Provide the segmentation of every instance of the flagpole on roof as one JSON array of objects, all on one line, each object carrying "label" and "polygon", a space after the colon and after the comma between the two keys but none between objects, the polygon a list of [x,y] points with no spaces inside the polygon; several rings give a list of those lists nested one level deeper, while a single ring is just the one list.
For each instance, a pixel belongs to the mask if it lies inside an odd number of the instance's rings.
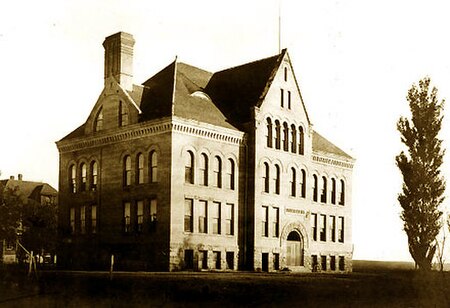
[{"label": "flagpole on roof", "polygon": [[278,3],[279,4],[278,11],[279,14],[278,19],[278,52],[280,55],[281,51],[281,0],[279,0]]}]

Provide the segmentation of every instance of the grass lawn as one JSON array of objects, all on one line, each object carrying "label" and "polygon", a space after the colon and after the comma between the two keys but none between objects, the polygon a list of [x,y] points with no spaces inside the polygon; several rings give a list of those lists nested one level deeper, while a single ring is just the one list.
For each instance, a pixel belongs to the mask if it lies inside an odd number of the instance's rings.
[{"label": "grass lawn", "polygon": [[184,272],[174,273],[115,273],[111,281],[106,272],[72,272],[54,271],[40,272],[39,277],[27,278],[25,272],[20,269],[4,270],[0,275],[0,306],[13,307],[114,307],[134,306],[191,307],[216,305],[221,307],[225,306],[312,307],[450,307],[450,273],[440,273],[434,272],[426,275],[412,270],[397,270],[389,268],[380,268],[356,267],[354,272],[349,274],[338,274],[250,273],[245,272],[229,273],[188,273]]}]

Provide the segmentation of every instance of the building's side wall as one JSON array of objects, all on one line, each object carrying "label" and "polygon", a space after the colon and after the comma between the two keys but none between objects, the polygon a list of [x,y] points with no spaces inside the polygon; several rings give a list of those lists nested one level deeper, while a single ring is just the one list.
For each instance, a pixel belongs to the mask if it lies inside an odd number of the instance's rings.
[{"label": "building's side wall", "polygon": [[[170,234],[170,270],[190,269],[197,270],[203,269],[214,270],[237,269],[239,252],[238,241],[239,193],[242,185],[240,171],[243,169],[239,167],[242,162],[240,155],[240,145],[242,138],[242,133],[195,122],[178,119],[174,122],[172,139],[173,149],[171,159],[173,163],[171,170],[171,185]],[[222,163],[222,188],[215,187],[215,157],[219,157]],[[189,153],[193,153],[193,183],[187,183],[185,177],[185,168]],[[229,175],[227,171],[227,165],[229,158],[235,162],[234,189],[229,188]],[[208,185],[202,185],[202,153],[208,158]],[[192,230],[186,227],[185,208],[185,202],[193,202],[193,211],[191,212]],[[213,211],[214,203],[220,204],[220,231],[214,232],[214,216]],[[227,234],[227,204],[233,204],[232,234]],[[200,214],[206,203],[207,229],[201,232]],[[185,260],[186,252],[192,254],[192,260]],[[206,261],[201,261],[206,253]],[[227,256],[233,259],[227,261]],[[216,260],[220,255],[220,261]]]},{"label": "building's side wall", "polygon": [[[148,122],[144,125],[137,124],[96,135],[98,144],[82,143],[90,138],[74,140],[71,151],[71,142],[63,144],[70,149],[61,151],[60,158],[60,204],[59,221],[62,246],[60,250],[62,266],[78,268],[108,268],[113,254],[115,267],[119,269],[149,269],[168,270],[169,217],[170,187],[170,169],[171,143],[170,124]],[[87,214],[86,229],[83,235],[81,211],[83,205],[88,213],[91,206],[97,206],[97,229],[95,235],[90,228],[90,213]],[[158,154],[157,173],[157,182],[151,182],[149,174],[150,166],[150,154],[153,150]],[[131,184],[127,186],[124,182],[124,158],[129,155],[131,159]],[[77,192],[71,192],[69,172],[71,164],[77,167]],[[80,167],[83,162],[87,165],[87,180],[86,191],[80,191]],[[91,189],[91,164],[95,161],[98,165],[97,189]],[[139,184],[137,178],[138,166],[137,157],[140,152],[143,156],[143,183]],[[138,228],[137,201],[144,201],[142,230]],[[130,202],[130,217],[129,230],[125,231],[124,207],[126,202]],[[150,200],[156,200],[157,204],[156,224],[150,220]],[[70,211],[73,207],[75,211],[75,232],[71,234]],[[117,141],[113,136],[124,133],[124,137]]]}]

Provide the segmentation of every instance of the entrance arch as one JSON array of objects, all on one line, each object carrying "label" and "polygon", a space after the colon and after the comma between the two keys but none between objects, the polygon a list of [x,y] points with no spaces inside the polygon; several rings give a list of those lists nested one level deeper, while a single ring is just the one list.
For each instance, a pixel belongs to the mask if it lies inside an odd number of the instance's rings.
[{"label": "entrance arch", "polygon": [[296,266],[304,266],[304,256],[303,241],[301,236],[295,229],[288,234],[286,241],[286,265],[291,267]]}]

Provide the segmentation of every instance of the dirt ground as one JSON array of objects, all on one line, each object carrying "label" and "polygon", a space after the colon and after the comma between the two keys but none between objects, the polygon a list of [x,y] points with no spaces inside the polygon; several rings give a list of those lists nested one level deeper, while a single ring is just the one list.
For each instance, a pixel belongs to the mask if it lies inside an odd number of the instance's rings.
[{"label": "dirt ground", "polygon": [[424,274],[410,270],[353,272],[349,274],[329,274],[311,273],[305,274],[283,273],[253,273],[248,272],[228,273],[199,272],[191,273],[182,272],[176,273],[114,273],[112,279],[107,272],[83,272],[41,271],[38,276],[28,277],[25,272],[19,270],[14,273],[7,273],[0,277],[0,307],[179,307],[204,307],[214,305],[222,307],[397,307],[450,307],[450,272]]}]

